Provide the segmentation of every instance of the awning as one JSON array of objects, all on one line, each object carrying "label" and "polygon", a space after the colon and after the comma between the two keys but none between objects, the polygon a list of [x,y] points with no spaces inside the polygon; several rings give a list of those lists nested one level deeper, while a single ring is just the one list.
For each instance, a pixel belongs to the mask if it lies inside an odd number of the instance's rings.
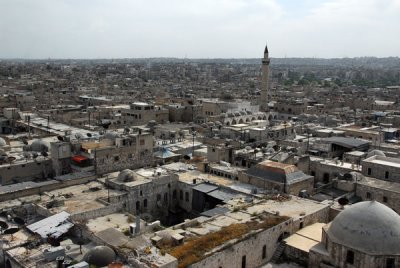
[{"label": "awning", "polygon": [[77,156],[73,156],[72,159],[74,162],[79,164],[87,160],[88,158],[84,156],[80,155],[75,155]]}]

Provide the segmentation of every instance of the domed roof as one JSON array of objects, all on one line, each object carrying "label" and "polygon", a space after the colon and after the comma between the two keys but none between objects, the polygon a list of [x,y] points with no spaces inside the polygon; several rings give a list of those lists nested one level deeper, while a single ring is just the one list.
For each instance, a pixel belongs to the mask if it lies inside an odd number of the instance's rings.
[{"label": "domed roof", "polygon": [[2,147],[8,144],[6,142],[4,139],[0,137],[0,147]]},{"label": "domed roof", "polygon": [[87,252],[84,257],[84,260],[88,263],[95,266],[100,267],[108,266],[111,263],[116,259],[116,255],[114,251],[109,247],[105,246],[96,246]]},{"label": "domed roof", "polygon": [[107,139],[114,141],[118,136],[119,138],[119,134],[117,132],[113,131],[108,131],[110,132],[106,132],[104,135],[104,138]]},{"label": "domed roof", "polygon": [[334,242],[365,253],[379,255],[400,255],[400,216],[390,208],[376,201],[365,201],[350,206],[340,213],[331,223],[327,231],[328,237]]},{"label": "domed roof", "polygon": [[368,158],[376,155],[377,156],[381,156],[385,157],[385,154],[380,150],[375,150],[377,149],[370,151],[367,155],[366,157]]},{"label": "domed roof", "polygon": [[126,182],[133,181],[135,178],[135,174],[132,170],[128,169],[124,169],[126,170],[122,170],[119,174],[117,178],[118,181]]},{"label": "domed roof", "polygon": [[364,179],[364,175],[360,174],[362,173],[351,171],[353,172],[351,172],[344,174],[344,177],[345,179],[351,181],[349,180],[356,182],[356,181],[360,181]]},{"label": "domed roof", "polygon": [[30,146],[31,151],[40,152],[44,151],[48,152],[50,148],[50,147],[49,143],[45,141],[40,139],[37,139],[33,141]]}]

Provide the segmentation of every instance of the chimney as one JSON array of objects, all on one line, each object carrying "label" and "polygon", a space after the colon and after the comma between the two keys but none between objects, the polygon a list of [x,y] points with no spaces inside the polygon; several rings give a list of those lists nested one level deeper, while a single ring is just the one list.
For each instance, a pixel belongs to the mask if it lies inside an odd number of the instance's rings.
[{"label": "chimney", "polygon": [[140,214],[136,215],[136,221],[135,234],[139,234],[140,232],[140,215],[138,215]]}]

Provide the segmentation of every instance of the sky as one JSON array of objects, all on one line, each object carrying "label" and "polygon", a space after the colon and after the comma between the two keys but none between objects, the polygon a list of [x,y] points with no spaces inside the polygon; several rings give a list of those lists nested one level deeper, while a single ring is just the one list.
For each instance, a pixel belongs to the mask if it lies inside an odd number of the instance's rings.
[{"label": "sky", "polygon": [[0,0],[0,58],[33,58],[37,59],[58,58],[134,58],[157,57],[198,58],[261,58],[266,43],[271,57],[307,57],[330,58],[374,56],[379,57],[400,56],[400,0]]}]

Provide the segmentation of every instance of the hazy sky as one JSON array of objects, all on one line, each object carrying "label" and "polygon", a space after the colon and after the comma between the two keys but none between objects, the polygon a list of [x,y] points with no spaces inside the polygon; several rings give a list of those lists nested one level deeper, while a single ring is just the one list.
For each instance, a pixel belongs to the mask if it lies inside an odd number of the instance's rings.
[{"label": "hazy sky", "polygon": [[0,58],[128,58],[139,57],[238,58],[248,57],[255,58],[262,58],[263,48],[267,42],[271,57],[315,57],[400,56],[400,0],[0,0]]}]

